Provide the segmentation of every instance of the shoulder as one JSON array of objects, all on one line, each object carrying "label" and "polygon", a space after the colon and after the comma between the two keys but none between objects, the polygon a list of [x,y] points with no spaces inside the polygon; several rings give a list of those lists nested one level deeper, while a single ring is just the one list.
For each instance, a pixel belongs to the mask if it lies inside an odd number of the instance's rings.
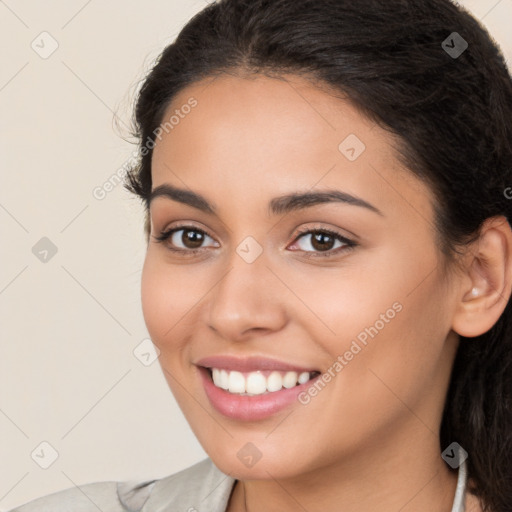
[{"label": "shoulder", "polygon": [[10,511],[13,512],[63,512],[67,511],[80,512],[85,512],[103,510],[108,510],[114,512],[126,512],[116,497],[117,486],[116,482],[96,482],[66,489],[38,498]]},{"label": "shoulder", "polygon": [[205,508],[212,512],[224,512],[235,480],[224,474],[207,458],[181,471],[160,479],[144,481],[97,482],[66,489],[34,500],[10,511],[11,512],[74,512],[96,512],[100,510],[111,512],[147,512],[161,510],[175,510],[177,506],[184,511]]},{"label": "shoulder", "polygon": [[196,512],[200,510],[208,510],[208,512],[225,512],[230,495],[236,480],[232,477],[223,473],[215,466],[209,457],[194,465],[172,475],[156,481],[153,489],[141,512],[162,512],[170,510],[182,510],[186,512]]}]

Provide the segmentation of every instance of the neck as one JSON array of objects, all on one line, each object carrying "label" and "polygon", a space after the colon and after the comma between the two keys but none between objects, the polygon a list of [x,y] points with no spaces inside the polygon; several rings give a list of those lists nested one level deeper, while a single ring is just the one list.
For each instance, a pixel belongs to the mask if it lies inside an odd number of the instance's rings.
[{"label": "neck", "polygon": [[368,512],[376,510],[385,512],[451,512],[458,474],[452,471],[440,457],[439,440],[429,432],[420,439],[402,441],[401,449],[397,450],[394,443],[382,443],[379,450],[375,445],[362,453],[358,451],[357,458],[350,456],[340,463],[332,464],[292,478],[275,478],[267,480],[255,480],[237,481],[227,508],[227,512],[255,512],[261,510],[272,512],[288,512],[300,510],[330,512]]}]

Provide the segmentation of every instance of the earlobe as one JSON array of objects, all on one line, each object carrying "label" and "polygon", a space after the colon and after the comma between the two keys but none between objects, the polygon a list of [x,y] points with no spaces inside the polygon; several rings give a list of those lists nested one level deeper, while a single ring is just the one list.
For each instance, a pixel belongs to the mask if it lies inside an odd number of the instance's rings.
[{"label": "earlobe", "polygon": [[475,248],[467,258],[467,272],[464,279],[461,283],[461,297],[456,309],[452,325],[452,329],[460,335],[466,337],[474,337],[485,333],[496,323],[503,312],[510,298],[512,286],[512,232],[506,217],[501,216],[487,219],[481,228],[479,238],[475,243]]}]

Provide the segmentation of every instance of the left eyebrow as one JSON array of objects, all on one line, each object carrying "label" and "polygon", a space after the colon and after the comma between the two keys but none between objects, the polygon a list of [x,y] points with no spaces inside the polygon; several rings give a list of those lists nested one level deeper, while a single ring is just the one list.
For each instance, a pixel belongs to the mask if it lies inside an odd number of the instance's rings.
[{"label": "left eyebrow", "polygon": [[[274,198],[269,203],[268,209],[270,214],[275,215],[281,215],[286,213],[311,207],[320,204],[339,202],[351,205],[365,208],[384,217],[384,214],[375,206],[361,198],[352,195],[348,193],[336,190],[325,190],[315,192],[293,193]],[[151,191],[148,203],[149,204],[157,197],[164,197],[190,206],[210,214],[216,214],[217,208],[211,204],[201,195],[190,190],[181,189],[168,184],[162,184]]]},{"label": "left eyebrow", "polygon": [[324,190],[326,191],[299,193],[293,193],[272,199],[269,204],[269,210],[272,214],[277,215],[310,207],[319,204],[338,202],[365,208],[378,214],[384,217],[384,214],[376,207],[363,199],[341,191],[335,190]]}]

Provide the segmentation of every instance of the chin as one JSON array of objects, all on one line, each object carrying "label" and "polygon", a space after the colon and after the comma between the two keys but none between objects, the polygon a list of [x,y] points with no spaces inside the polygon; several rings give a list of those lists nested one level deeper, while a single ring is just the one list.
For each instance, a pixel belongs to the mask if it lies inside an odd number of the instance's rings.
[{"label": "chin", "polygon": [[237,441],[230,440],[230,447],[221,446],[217,444],[213,447],[203,446],[208,455],[216,466],[224,473],[240,480],[263,480],[292,478],[301,473],[300,468],[297,464],[299,454],[290,454],[284,446],[277,447],[265,442]]}]

